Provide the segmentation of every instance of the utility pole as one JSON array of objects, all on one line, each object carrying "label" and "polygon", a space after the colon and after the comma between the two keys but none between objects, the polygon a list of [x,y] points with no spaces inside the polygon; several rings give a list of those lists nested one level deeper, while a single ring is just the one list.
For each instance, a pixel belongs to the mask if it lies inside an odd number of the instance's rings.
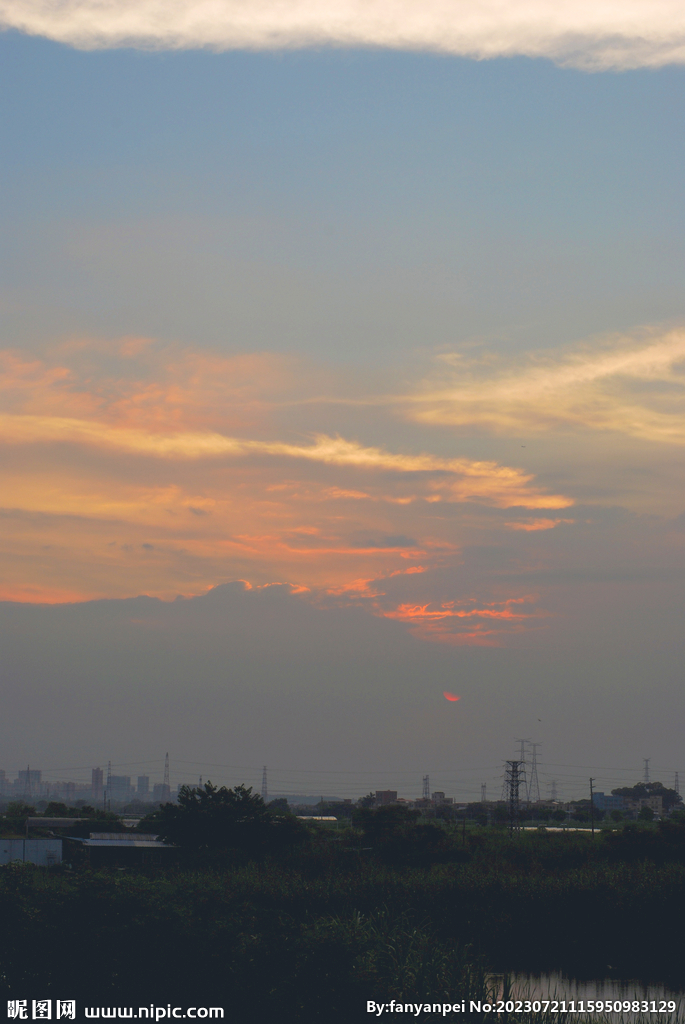
[{"label": "utility pole", "polygon": [[525,785],[525,762],[520,760],[506,761],[505,780],[509,813],[509,827],[510,835],[519,830],[520,826],[520,809],[519,788],[522,781]]},{"label": "utility pole", "polygon": [[552,802],[557,802],[558,798],[557,793],[557,779],[551,781],[551,791],[550,798]]},{"label": "utility pole", "polygon": [[165,766],[164,773],[163,784],[165,788],[165,793],[168,799],[170,795],[170,778],[169,759],[169,755],[166,751],[165,760]]},{"label": "utility pole", "polygon": [[111,811],[111,782],[112,776],[111,767],[111,760],[108,761],[107,782],[107,795],[106,810]]},{"label": "utility pole", "polygon": [[531,742],[532,756],[530,778],[528,785],[528,797],[531,802],[541,801],[537,769],[537,748],[541,746],[541,743]]},{"label": "utility pole", "polygon": [[263,769],[261,791],[261,797],[265,804],[268,800],[267,771],[267,767],[264,766]]},{"label": "utility pole", "polygon": [[644,763],[644,774],[643,781],[645,785],[649,784],[650,780],[649,775],[649,768],[650,758],[643,759]]},{"label": "utility pole", "polygon": [[595,831],[595,817],[594,813],[593,784],[595,780],[592,778],[589,779],[590,789],[590,793],[591,807],[590,811],[591,815],[591,826],[592,834],[594,837]]},{"label": "utility pole", "polygon": [[429,775],[425,775],[422,779],[422,800],[430,800],[430,780]]},{"label": "utility pole", "polygon": [[674,790],[678,795],[679,793],[679,775],[677,771],[675,772],[674,781]]},{"label": "utility pole", "polygon": [[485,804],[487,801],[487,795],[486,797],[487,789],[487,784],[482,782],[481,787],[481,803]]}]

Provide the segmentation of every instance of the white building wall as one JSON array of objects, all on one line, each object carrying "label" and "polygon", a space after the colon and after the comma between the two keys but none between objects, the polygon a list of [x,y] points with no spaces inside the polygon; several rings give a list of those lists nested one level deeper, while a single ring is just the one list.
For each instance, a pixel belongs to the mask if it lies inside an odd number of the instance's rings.
[{"label": "white building wall", "polygon": [[5,865],[15,861],[31,863],[38,866],[49,867],[61,863],[62,857],[62,839],[41,839],[0,838],[0,865]]}]

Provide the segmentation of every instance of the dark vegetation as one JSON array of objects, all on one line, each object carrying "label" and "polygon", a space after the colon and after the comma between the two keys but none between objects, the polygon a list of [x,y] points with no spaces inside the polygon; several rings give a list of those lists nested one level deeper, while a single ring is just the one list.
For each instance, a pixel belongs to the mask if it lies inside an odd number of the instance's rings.
[{"label": "dark vegetation", "polygon": [[139,825],[142,832],[154,831],[178,845],[181,861],[168,871],[50,871],[14,866],[0,870],[0,975],[12,996],[32,991],[58,998],[75,991],[86,1005],[143,1005],[152,1002],[226,1007],[227,1017],[249,1024],[278,1020],[353,1024],[368,1019],[365,1000],[419,1002],[487,998],[489,970],[563,970],[574,975],[633,977],[665,981],[678,990],[685,982],[679,947],[672,934],[685,913],[685,822],[629,825],[603,834],[527,832],[511,836],[502,828],[428,822],[399,806],[356,810],[351,825],[335,831],[304,824],[278,806],[269,808],[247,789],[222,790],[209,786],[183,792],[179,805],[167,805]]}]

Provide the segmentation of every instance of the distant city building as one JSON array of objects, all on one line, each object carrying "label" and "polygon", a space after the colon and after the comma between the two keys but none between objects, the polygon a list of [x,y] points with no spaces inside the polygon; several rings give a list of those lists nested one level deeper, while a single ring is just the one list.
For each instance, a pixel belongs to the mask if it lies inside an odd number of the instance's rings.
[{"label": "distant city building", "polygon": [[97,805],[103,800],[103,769],[98,767],[92,769],[91,776],[91,798]]},{"label": "distant city building", "polygon": [[23,771],[19,771],[17,782],[15,787],[17,794],[26,799],[34,799],[42,795],[41,788],[42,771],[36,770],[27,770]]},{"label": "distant city building", "polygon": [[626,801],[622,796],[614,795],[607,795],[602,792],[597,792],[593,794],[593,802],[595,807],[599,810],[603,811],[624,810],[626,806]]},{"label": "distant city building", "polygon": [[129,803],[133,798],[134,792],[131,782],[131,778],[127,776],[114,776],[110,776],[109,785],[108,799],[112,801]]},{"label": "distant city building", "polygon": [[137,776],[137,796],[140,801],[148,801],[150,796],[150,781],[149,776],[145,775]]},{"label": "distant city building", "polygon": [[397,801],[397,791],[385,790],[387,791],[375,791],[375,801],[377,805],[386,805],[398,802]]},{"label": "distant city building", "polygon": [[86,786],[78,786],[75,782],[60,781],[62,782],[51,783],[47,785],[47,790],[46,797],[52,800],[72,805],[77,797],[78,790],[85,790],[84,796],[89,792]]}]

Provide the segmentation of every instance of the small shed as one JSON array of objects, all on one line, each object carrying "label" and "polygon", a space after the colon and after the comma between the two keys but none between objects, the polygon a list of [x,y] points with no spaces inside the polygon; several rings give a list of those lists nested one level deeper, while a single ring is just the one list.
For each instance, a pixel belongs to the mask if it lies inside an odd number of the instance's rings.
[{"label": "small shed", "polygon": [[88,839],[69,837],[64,840],[70,844],[70,852],[76,860],[83,860],[92,868],[107,867],[126,867],[161,866],[172,862],[176,855],[176,847],[163,843],[155,834],[91,833]]},{"label": "small shed", "polygon": [[58,838],[36,838],[32,839],[13,837],[0,837],[0,865],[4,865],[14,862],[30,863],[41,867],[50,867],[62,863],[62,840]]}]

